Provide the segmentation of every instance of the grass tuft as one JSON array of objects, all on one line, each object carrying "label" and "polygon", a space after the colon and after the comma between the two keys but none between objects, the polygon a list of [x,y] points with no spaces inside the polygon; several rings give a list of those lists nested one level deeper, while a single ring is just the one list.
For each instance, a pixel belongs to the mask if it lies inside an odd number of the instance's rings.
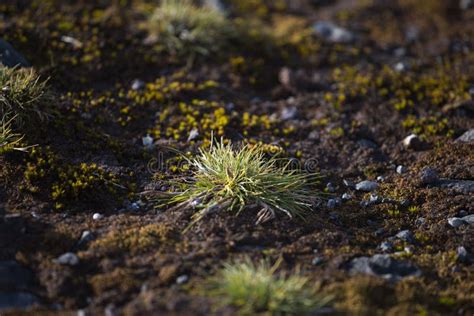
[{"label": "grass tuft", "polygon": [[199,6],[195,4],[190,0],[163,0],[150,17],[145,27],[149,32],[152,38],[156,40],[162,50],[179,57],[184,57],[193,60],[199,56],[207,56],[213,53],[219,52],[226,44],[234,32],[232,24],[221,12],[216,9],[206,6]]},{"label": "grass tuft", "polygon": [[245,145],[235,150],[231,143],[225,144],[222,139],[220,143],[211,141],[211,147],[207,149],[201,149],[197,157],[188,161],[193,171],[192,178],[184,183],[184,191],[178,193],[171,198],[169,204],[175,204],[179,207],[192,207],[197,211],[194,215],[191,225],[202,219],[207,214],[219,211],[228,210],[236,213],[237,215],[245,209],[255,210],[257,215],[257,224],[265,222],[274,218],[277,212],[285,214],[291,218],[296,216],[303,218],[312,207],[319,194],[311,190],[311,186],[318,182],[318,177],[314,174],[303,173],[299,170],[291,170],[289,161],[282,165],[282,160],[274,157],[267,159],[262,145]]},{"label": "grass tuft", "polygon": [[272,315],[307,315],[314,311],[327,305],[330,301],[330,297],[324,297],[317,293],[316,288],[310,285],[308,278],[296,274],[290,275],[277,275],[278,261],[273,267],[263,260],[254,265],[248,258],[240,263],[226,264],[216,277],[212,279],[210,295],[217,298],[224,306],[233,306],[239,309],[239,314],[248,315],[254,315],[260,313]]},{"label": "grass tuft", "polygon": [[52,100],[52,96],[47,87],[47,80],[41,80],[39,76],[31,69],[10,68],[0,65],[0,113],[1,119],[0,124],[0,150],[3,152],[13,149],[22,150],[26,148],[15,148],[24,137],[16,132],[21,129],[26,130],[29,128],[37,128],[38,121],[44,120],[48,115],[45,110],[50,104]]}]

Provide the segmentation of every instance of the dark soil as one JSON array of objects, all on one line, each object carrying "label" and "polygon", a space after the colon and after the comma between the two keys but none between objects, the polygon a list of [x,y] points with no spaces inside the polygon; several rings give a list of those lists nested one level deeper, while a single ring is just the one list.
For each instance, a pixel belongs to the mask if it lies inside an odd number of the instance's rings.
[{"label": "dark soil", "polygon": [[[39,1],[3,0],[0,4],[0,35],[19,50],[49,83],[56,98],[53,117],[38,126],[28,126],[27,142],[38,145],[27,153],[13,152],[0,156],[0,260],[15,260],[34,272],[35,280],[29,289],[43,303],[30,309],[10,312],[37,315],[58,313],[68,315],[83,309],[87,314],[128,315],[184,315],[233,314],[233,309],[215,310],[213,300],[200,291],[201,285],[227,261],[241,257],[283,259],[282,272],[299,270],[319,284],[322,292],[335,296],[331,310],[333,314],[394,315],[472,315],[474,311],[473,264],[459,261],[455,250],[462,246],[474,254],[474,226],[450,227],[448,218],[474,213],[474,193],[420,183],[420,171],[426,167],[434,168],[444,180],[474,180],[474,144],[455,140],[473,126],[474,96],[468,92],[474,87],[474,11],[459,9],[458,1],[289,1],[285,8],[273,4],[261,18],[253,9],[232,12],[232,16],[264,20],[273,29],[298,19],[297,35],[318,20],[330,20],[356,34],[353,42],[336,44],[315,35],[269,44],[269,50],[244,38],[219,56],[197,60],[192,64],[157,51],[144,43],[148,33],[139,27],[145,20],[145,0],[112,1]],[[251,210],[237,217],[230,213],[211,214],[186,232],[193,210],[156,208],[151,196],[169,189],[167,181],[188,174],[179,156],[169,148],[192,154],[209,142],[211,131],[234,141],[263,142],[286,157],[296,158],[305,169],[323,174],[322,188],[328,195],[305,221],[282,216],[257,227]],[[394,239],[394,253],[421,268],[422,276],[391,283],[380,278],[349,274],[345,268],[352,258],[382,253],[378,246],[402,230],[410,230],[415,239],[412,243]],[[346,186],[343,181],[376,180],[380,175],[384,178],[375,194],[385,203],[367,203],[371,195]],[[76,253],[81,262],[73,267],[54,263],[54,259],[67,252]],[[67,182],[77,180],[78,173],[96,180],[76,193]],[[407,149],[402,140],[414,132],[424,141],[420,148]],[[187,141],[192,127],[189,115],[199,122],[199,135],[195,140]],[[353,198],[329,209],[327,200],[340,197],[347,192]],[[145,149],[141,139],[149,133],[157,143],[152,150]],[[90,231],[95,240],[78,244],[83,231]],[[63,35],[73,37],[82,43],[78,48],[64,41]],[[147,84],[137,92],[130,87],[136,78]],[[190,280],[185,284],[177,284],[177,278],[186,274]],[[323,259],[320,265],[311,264],[316,255]],[[399,164],[407,168],[405,174],[395,171]],[[181,108],[181,103],[193,108],[189,114]],[[104,215],[101,220],[93,220],[94,212]],[[281,115],[295,108],[295,115]],[[257,6],[265,1],[247,1]],[[335,190],[325,188],[329,181]]]}]

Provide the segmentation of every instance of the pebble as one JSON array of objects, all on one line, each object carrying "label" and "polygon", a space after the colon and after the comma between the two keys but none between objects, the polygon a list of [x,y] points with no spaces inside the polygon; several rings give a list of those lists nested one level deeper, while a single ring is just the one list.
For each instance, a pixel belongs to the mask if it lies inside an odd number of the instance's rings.
[{"label": "pebble", "polygon": [[458,216],[461,217],[467,216],[468,214],[466,210],[461,210],[458,212]]},{"label": "pebble", "polygon": [[416,219],[415,222],[416,225],[420,226],[426,223],[426,219],[424,217],[420,217]]},{"label": "pebble", "polygon": [[468,252],[466,248],[463,246],[459,246],[456,251],[457,257],[457,261],[461,262],[462,263],[466,263],[468,264],[474,262],[474,256]]},{"label": "pebble", "polygon": [[333,193],[337,190],[335,188],[334,186],[330,181],[328,184],[327,182],[326,188],[328,192]]},{"label": "pebble", "polygon": [[356,190],[360,191],[369,192],[376,190],[378,187],[378,183],[371,181],[366,180],[356,184]]},{"label": "pebble", "polygon": [[189,279],[189,276],[187,275],[180,275],[182,276],[178,276],[176,280],[176,283],[179,285],[187,283]]},{"label": "pebble", "polygon": [[327,203],[327,208],[335,208],[337,205],[336,200],[334,199],[329,199]]},{"label": "pebble", "polygon": [[321,21],[313,24],[313,30],[320,36],[326,40],[333,43],[351,43],[354,39],[354,34],[346,29],[338,26],[330,22]]},{"label": "pebble", "polygon": [[465,224],[465,223],[461,218],[453,217],[452,218],[448,218],[448,221],[449,225],[455,228],[457,228]]},{"label": "pebble", "polygon": [[352,196],[350,194],[346,193],[345,192],[342,196],[342,200],[348,201],[352,199]]},{"label": "pebble", "polygon": [[384,182],[385,181],[385,177],[381,175],[379,176],[375,179],[379,182]]},{"label": "pebble", "polygon": [[461,9],[464,10],[466,10],[474,8],[474,0],[460,0],[460,4],[459,4]]},{"label": "pebble", "polygon": [[280,116],[282,121],[290,120],[294,119],[297,115],[297,108],[295,107],[285,107],[282,111]]},{"label": "pebble", "polygon": [[79,259],[76,254],[75,254],[71,252],[67,252],[69,253],[65,253],[53,261],[56,263],[63,265],[75,266],[79,264]]},{"label": "pebble", "polygon": [[94,236],[90,231],[86,230],[87,231],[83,231],[81,237],[78,242],[77,246],[80,247],[85,245],[94,239]]},{"label": "pebble", "polygon": [[317,266],[323,263],[324,261],[324,259],[322,257],[318,256],[317,256],[313,258],[312,261],[312,265]]},{"label": "pebble", "polygon": [[439,179],[439,177],[437,172],[435,169],[428,167],[426,167],[422,169],[420,173],[420,180],[422,184],[427,185],[437,182]]},{"label": "pebble", "polygon": [[397,233],[395,237],[399,239],[407,242],[412,243],[416,240],[415,239],[412,233],[408,230],[404,230]]},{"label": "pebble", "polygon": [[139,79],[135,79],[132,81],[131,88],[131,89],[136,91],[141,90],[144,88],[145,88],[145,82]]},{"label": "pebble", "polygon": [[94,213],[92,218],[94,219],[92,220],[99,220],[103,219],[103,215],[99,213]]},{"label": "pebble", "polygon": [[357,274],[359,273],[376,276],[392,281],[397,281],[410,276],[421,276],[421,271],[415,266],[412,263],[391,258],[389,254],[377,254],[371,257],[360,257],[352,259],[349,264],[348,269],[351,274]]},{"label": "pebble", "polygon": [[399,174],[403,174],[407,172],[407,168],[401,165],[399,165],[398,167],[397,165],[396,172]]},{"label": "pebble", "polygon": [[461,218],[465,223],[471,225],[471,226],[474,225],[474,214],[470,214],[472,215],[468,215]]},{"label": "pebble", "polygon": [[154,139],[148,134],[144,137],[142,137],[142,143],[145,148],[150,149],[152,148],[154,143]]},{"label": "pebble", "polygon": [[417,135],[413,134],[411,134],[404,139],[402,143],[407,149],[420,150],[421,150],[423,146],[423,142]]},{"label": "pebble", "polygon": [[28,61],[7,42],[0,38],[0,63],[7,67],[13,67],[17,66],[24,67],[30,67],[30,65]]},{"label": "pebble", "polygon": [[393,247],[393,244],[391,242],[385,241],[387,242],[382,242],[379,246],[380,250],[384,252],[388,252],[392,251]]},{"label": "pebble", "polygon": [[455,140],[458,142],[470,143],[474,142],[474,129],[471,129],[467,131]]}]

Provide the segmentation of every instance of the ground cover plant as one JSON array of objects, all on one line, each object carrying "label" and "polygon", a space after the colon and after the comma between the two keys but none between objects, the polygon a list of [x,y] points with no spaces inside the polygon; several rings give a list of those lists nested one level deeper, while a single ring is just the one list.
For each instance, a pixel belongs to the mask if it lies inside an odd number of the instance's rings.
[{"label": "ground cover plant", "polygon": [[179,207],[190,206],[198,210],[193,217],[195,222],[200,220],[206,215],[210,213],[228,210],[240,214],[245,208],[254,208],[257,214],[257,223],[262,223],[274,218],[277,213],[282,213],[290,218],[297,217],[304,218],[314,205],[318,195],[317,191],[312,191],[311,186],[317,185],[317,175],[304,173],[299,170],[290,170],[291,162],[285,162],[274,157],[267,159],[263,147],[259,145],[245,145],[235,149],[229,141],[226,145],[223,138],[217,142],[211,141],[210,149],[200,149],[197,157],[189,160],[190,167],[194,170],[189,183],[185,185],[184,190],[171,198],[170,204],[179,204]]},{"label": "ground cover plant", "polygon": [[276,315],[472,315],[474,311],[473,271],[474,255],[473,225],[474,7],[471,0],[360,0],[155,0],[48,1],[4,0],[0,2],[0,253],[0,315],[228,315],[251,314]]},{"label": "ground cover plant", "polygon": [[326,306],[330,302],[330,297],[322,297],[317,292],[314,285],[311,284],[310,280],[297,274],[281,275],[277,275],[278,262],[271,266],[268,262],[264,261],[253,263],[251,259],[247,258],[243,262],[239,262],[227,264],[220,270],[211,283],[211,293],[214,298],[219,301],[222,306],[230,305],[238,308],[238,313],[244,315],[266,314],[271,315],[308,315],[315,312],[319,308]]}]

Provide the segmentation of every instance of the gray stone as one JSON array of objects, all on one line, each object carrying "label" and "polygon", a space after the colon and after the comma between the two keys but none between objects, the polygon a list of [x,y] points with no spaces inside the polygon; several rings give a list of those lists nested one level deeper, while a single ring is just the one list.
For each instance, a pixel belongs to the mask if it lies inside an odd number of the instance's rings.
[{"label": "gray stone", "polygon": [[326,188],[328,192],[333,193],[337,190],[335,188],[334,186],[330,181],[328,184],[327,182]]},{"label": "gray stone", "polygon": [[0,63],[8,67],[13,67],[17,66],[22,67],[30,67],[30,65],[28,61],[7,42],[1,39],[0,40]]},{"label": "gray stone", "polygon": [[401,165],[399,165],[398,167],[397,165],[396,172],[399,174],[403,174],[407,172],[407,168]]},{"label": "gray stone", "polygon": [[94,240],[94,236],[90,231],[86,230],[87,231],[83,231],[80,239],[78,242],[78,247],[84,246],[90,242],[90,241]]},{"label": "gray stone", "polygon": [[474,0],[460,0],[460,4],[459,2],[460,7],[462,10],[466,10],[474,8]]},{"label": "gray stone", "polygon": [[404,139],[402,143],[408,149],[416,150],[420,150],[423,148],[424,144],[424,143],[417,135],[413,134],[411,134]]},{"label": "gray stone", "polygon": [[424,217],[420,217],[415,220],[415,224],[420,226],[426,223],[426,219]]},{"label": "gray stone", "polygon": [[10,291],[14,290],[21,291],[26,290],[30,287],[33,282],[34,278],[33,273],[29,270],[25,268],[20,265],[15,261],[0,261],[0,291]]},{"label": "gray stone", "polygon": [[377,254],[371,257],[362,257],[354,258],[349,264],[348,270],[352,274],[357,274],[359,273],[376,276],[393,281],[397,281],[403,278],[413,276],[421,276],[421,271],[410,262],[402,261],[391,258],[389,254]]},{"label": "gray stone", "polygon": [[63,265],[75,266],[79,264],[79,259],[76,254],[69,252],[67,253],[65,253],[53,261],[55,262],[55,263]]},{"label": "gray stone", "polygon": [[180,285],[188,282],[189,278],[189,276],[187,275],[182,275],[178,277],[177,276],[176,283]]},{"label": "gray stone", "polygon": [[375,179],[379,182],[384,182],[385,180],[384,176],[381,175],[379,176]]},{"label": "gray stone", "polygon": [[471,129],[467,131],[455,140],[458,142],[470,143],[474,142],[474,129]]},{"label": "gray stone", "polygon": [[317,266],[323,263],[324,261],[324,259],[322,257],[318,256],[317,256],[313,258],[312,261],[312,265]]},{"label": "gray stone", "polygon": [[466,248],[463,246],[459,246],[456,251],[457,257],[457,261],[461,262],[462,263],[468,263],[466,264],[473,263],[474,261],[474,256],[468,252]]},{"label": "gray stone", "polygon": [[377,143],[376,145],[373,141],[366,139],[361,139],[357,141],[357,144],[362,147],[370,149],[376,149],[378,148]]},{"label": "gray stone", "polygon": [[19,309],[24,309],[36,305],[40,304],[40,300],[32,294],[27,292],[12,292],[8,293],[0,293],[0,310]]},{"label": "gray stone", "polygon": [[395,237],[406,242],[412,243],[415,242],[415,239],[412,233],[408,230],[404,230],[397,233]]},{"label": "gray stone", "polygon": [[352,196],[350,194],[346,193],[345,192],[342,196],[342,200],[348,201],[352,199]]},{"label": "gray stone", "polygon": [[282,121],[290,120],[294,119],[297,115],[297,108],[295,107],[285,107],[282,111],[280,116]]},{"label": "gray stone", "polygon": [[103,215],[99,213],[94,213],[92,218],[94,219],[92,220],[99,220],[103,219]]},{"label": "gray stone", "polygon": [[455,228],[459,227],[465,224],[465,223],[461,218],[453,217],[452,218],[448,218],[448,221],[449,225]]},{"label": "gray stone", "polygon": [[440,179],[436,170],[428,167],[426,167],[422,169],[420,173],[420,180],[422,184],[427,185],[432,184],[438,181]]},{"label": "gray stone", "polygon": [[378,187],[378,183],[371,181],[366,180],[356,184],[356,190],[360,191],[369,192],[376,190]]},{"label": "gray stone", "polygon": [[139,79],[134,79],[131,85],[131,89],[136,91],[141,90],[144,88],[145,88],[145,82]]},{"label": "gray stone", "polygon": [[379,247],[383,252],[389,252],[393,250],[393,244],[391,242],[385,241],[387,242],[382,242]]},{"label": "gray stone", "polygon": [[327,203],[327,208],[335,208],[337,204],[335,200],[336,199],[329,199]]},{"label": "gray stone", "polygon": [[461,218],[465,223],[471,225],[471,226],[474,225],[474,214],[470,214],[472,215],[468,215]]},{"label": "gray stone", "polygon": [[354,39],[354,34],[351,32],[330,22],[321,21],[313,24],[313,29],[319,36],[328,41],[334,43],[351,43]]},{"label": "gray stone", "polygon": [[465,194],[474,193],[474,181],[470,180],[459,180],[443,179],[438,181],[435,185],[437,187],[449,189],[453,190],[457,192]]}]

